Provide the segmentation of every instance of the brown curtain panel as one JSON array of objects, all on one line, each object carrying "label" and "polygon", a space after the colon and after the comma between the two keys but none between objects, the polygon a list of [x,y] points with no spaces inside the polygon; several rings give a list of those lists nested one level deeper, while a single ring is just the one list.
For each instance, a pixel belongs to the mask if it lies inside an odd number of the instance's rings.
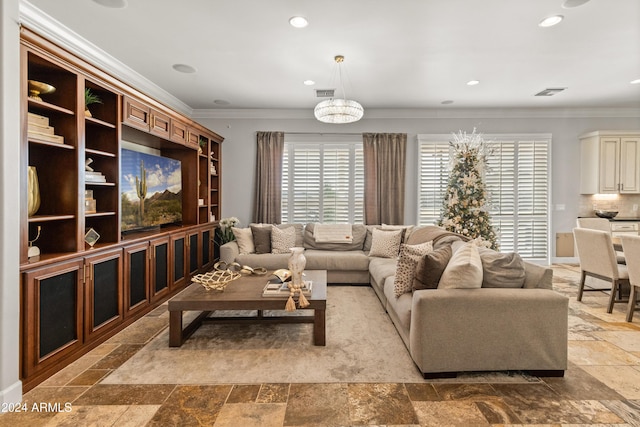
[{"label": "brown curtain panel", "polygon": [[282,165],[284,145],[284,132],[257,132],[257,153],[256,178],[254,205],[254,222],[261,223],[281,223],[281,199]]},{"label": "brown curtain panel", "polygon": [[364,166],[364,203],[365,207],[364,218],[365,224],[384,224],[398,225],[404,223],[405,180],[406,148],[407,134],[391,134],[363,133]]}]

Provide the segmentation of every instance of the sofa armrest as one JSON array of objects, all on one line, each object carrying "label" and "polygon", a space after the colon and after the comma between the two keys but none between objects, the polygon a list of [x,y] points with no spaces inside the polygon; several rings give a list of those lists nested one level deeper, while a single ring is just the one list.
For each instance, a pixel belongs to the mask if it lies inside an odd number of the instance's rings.
[{"label": "sofa armrest", "polygon": [[234,240],[220,246],[220,261],[229,264],[235,261],[239,253],[239,248],[237,242]]},{"label": "sofa armrest", "polygon": [[480,289],[452,289],[420,290],[413,292],[410,333],[410,351],[414,360],[423,373],[471,371],[525,370],[565,370],[567,365],[568,315],[568,298],[551,290],[543,289],[508,289],[484,288]]}]

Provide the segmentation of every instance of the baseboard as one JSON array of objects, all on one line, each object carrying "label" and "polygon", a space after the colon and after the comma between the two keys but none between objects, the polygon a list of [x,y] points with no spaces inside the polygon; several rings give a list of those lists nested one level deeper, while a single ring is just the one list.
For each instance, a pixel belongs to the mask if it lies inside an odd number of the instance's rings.
[{"label": "baseboard", "polygon": [[5,403],[18,403],[22,401],[22,382],[18,380],[18,381],[1,391],[0,392],[0,403],[4,404]]}]

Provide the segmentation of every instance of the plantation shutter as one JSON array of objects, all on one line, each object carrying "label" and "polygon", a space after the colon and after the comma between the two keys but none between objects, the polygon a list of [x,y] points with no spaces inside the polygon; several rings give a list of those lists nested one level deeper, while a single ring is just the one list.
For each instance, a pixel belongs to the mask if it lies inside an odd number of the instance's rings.
[{"label": "plantation shutter", "polygon": [[[485,177],[488,195],[488,200],[492,223],[498,234],[500,248],[502,252],[517,252],[525,259],[549,259],[549,204],[550,136],[542,135],[535,138],[530,138],[524,135],[485,135],[485,140],[491,141],[492,153],[489,157]],[[450,159],[448,137],[439,135],[420,135],[419,140],[419,167],[418,224],[433,224],[441,216],[442,204],[449,175],[448,163]]]},{"label": "plantation shutter", "polygon": [[433,225],[439,219],[442,209],[442,205],[446,190],[449,171],[450,151],[450,147],[448,143],[426,143],[420,144],[419,163],[419,185],[418,204],[419,208],[418,217],[418,224],[429,224]]},{"label": "plantation shutter", "polygon": [[362,146],[362,142],[344,143],[307,143],[285,142],[282,188],[282,222],[306,223],[311,222],[336,223],[363,223],[364,170]]}]

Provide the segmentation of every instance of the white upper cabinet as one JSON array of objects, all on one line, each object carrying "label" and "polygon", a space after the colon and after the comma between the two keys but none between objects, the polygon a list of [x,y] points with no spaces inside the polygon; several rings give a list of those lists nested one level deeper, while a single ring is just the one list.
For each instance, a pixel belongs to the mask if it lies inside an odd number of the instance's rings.
[{"label": "white upper cabinet", "polygon": [[580,136],[581,148],[580,194],[604,194],[608,193],[635,194],[640,194],[640,131],[597,131]]}]

